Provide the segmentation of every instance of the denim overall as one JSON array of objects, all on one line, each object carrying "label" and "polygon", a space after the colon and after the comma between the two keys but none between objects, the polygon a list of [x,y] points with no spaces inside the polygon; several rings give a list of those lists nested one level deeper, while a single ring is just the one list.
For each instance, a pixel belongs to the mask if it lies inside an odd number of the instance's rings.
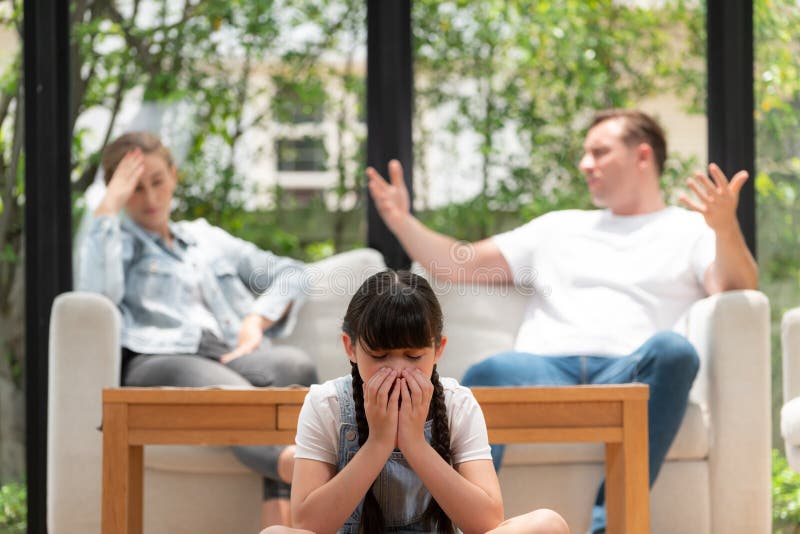
[{"label": "denim overall", "polygon": [[[431,499],[431,495],[416,474],[410,467],[400,451],[394,450],[374,484],[374,491],[384,517],[384,533],[416,533],[429,531],[422,523],[421,518]],[[352,377],[344,376],[335,380],[340,412],[340,428],[338,458],[338,470],[341,471],[359,449],[355,407],[352,395]],[[357,534],[359,527],[363,500],[338,532],[340,534]],[[427,421],[424,430],[425,439],[430,442],[432,421]]]}]

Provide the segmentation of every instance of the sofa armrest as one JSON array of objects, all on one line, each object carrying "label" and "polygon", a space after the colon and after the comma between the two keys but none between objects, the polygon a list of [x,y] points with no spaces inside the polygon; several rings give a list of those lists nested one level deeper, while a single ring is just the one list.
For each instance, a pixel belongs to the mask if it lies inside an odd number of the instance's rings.
[{"label": "sofa armrest", "polygon": [[48,439],[48,495],[47,499],[48,531],[52,534],[76,532],[98,532],[100,527],[99,504],[101,500],[102,434],[98,429],[102,419],[101,389],[119,386],[120,366],[120,315],[116,307],[109,299],[97,294],[81,292],[69,292],[58,296],[54,301],[51,313],[49,340]]},{"label": "sofa armrest", "polygon": [[771,521],[771,472],[770,468],[771,430],[770,322],[768,298],[760,291],[747,290],[726,292],[706,298],[696,303],[688,313],[688,337],[700,354],[701,368],[691,397],[705,408],[710,431],[709,468],[713,532],[769,532]]},{"label": "sofa armrest", "polygon": [[789,464],[795,471],[800,471],[800,306],[786,311],[782,318],[781,331],[783,383],[783,404],[780,417],[781,433],[784,439],[786,457]]},{"label": "sofa armrest", "polygon": [[785,403],[790,401],[795,398],[800,396],[800,306],[787,311],[783,316],[781,326],[781,337],[783,357],[783,399]]}]

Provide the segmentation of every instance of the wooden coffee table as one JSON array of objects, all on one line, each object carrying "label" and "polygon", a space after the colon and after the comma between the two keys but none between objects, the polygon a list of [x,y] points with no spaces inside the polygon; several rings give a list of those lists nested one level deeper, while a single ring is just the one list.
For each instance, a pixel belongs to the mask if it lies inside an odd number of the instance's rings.
[{"label": "wooden coffee table", "polygon": [[[222,389],[147,388],[116,388],[103,390],[103,481],[102,534],[142,534],[143,446],[158,444],[217,445],[293,444],[297,419],[307,388]],[[498,443],[541,442],[604,442],[606,446],[606,500],[609,534],[644,534],[649,532],[649,505],[647,411],[648,387],[640,384],[604,386],[472,388],[486,418],[490,441]]]}]

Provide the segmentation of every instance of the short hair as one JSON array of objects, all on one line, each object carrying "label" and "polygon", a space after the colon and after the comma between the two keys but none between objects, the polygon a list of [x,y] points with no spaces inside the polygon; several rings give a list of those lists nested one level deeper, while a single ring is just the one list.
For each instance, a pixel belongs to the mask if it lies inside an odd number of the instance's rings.
[{"label": "short hair", "polygon": [[652,148],[659,175],[663,174],[667,151],[667,145],[663,128],[653,117],[641,111],[626,109],[607,109],[596,113],[591,121],[590,129],[607,120],[621,119],[623,126],[622,140],[629,146],[641,143],[646,143]]},{"label": "short hair", "polygon": [[163,144],[157,135],[145,131],[127,132],[116,139],[105,147],[102,154],[101,163],[104,173],[104,180],[106,184],[110,181],[119,164],[126,154],[135,148],[139,148],[144,154],[156,153],[164,158],[169,167],[174,166],[172,154]]}]

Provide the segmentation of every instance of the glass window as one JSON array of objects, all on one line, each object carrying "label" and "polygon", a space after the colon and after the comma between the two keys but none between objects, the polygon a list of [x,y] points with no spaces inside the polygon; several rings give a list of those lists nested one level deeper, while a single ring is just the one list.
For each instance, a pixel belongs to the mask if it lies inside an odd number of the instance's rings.
[{"label": "glass window", "polygon": [[324,171],[326,167],[327,155],[325,149],[323,140],[319,138],[306,137],[299,139],[281,139],[277,141],[278,166],[278,170],[283,171]]}]

